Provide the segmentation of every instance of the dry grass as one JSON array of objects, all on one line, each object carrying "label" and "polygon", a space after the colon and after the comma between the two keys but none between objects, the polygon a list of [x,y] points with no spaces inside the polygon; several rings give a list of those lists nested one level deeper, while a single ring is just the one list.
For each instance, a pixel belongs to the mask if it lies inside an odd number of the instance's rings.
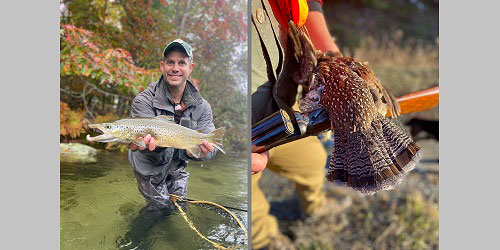
[{"label": "dry grass", "polygon": [[[411,176],[406,185],[393,191],[385,191],[372,196],[363,196],[349,189],[336,187],[328,187],[328,197],[334,197],[338,204],[346,204],[339,209],[332,209],[330,214],[311,218],[293,223],[290,229],[294,238],[295,245],[302,249],[437,249],[439,242],[439,215],[437,201],[437,183],[432,183],[417,176]],[[416,187],[430,185],[436,188],[426,196],[424,191],[418,190]]]},{"label": "dry grass", "polygon": [[[397,97],[413,92],[439,85],[439,64],[438,41],[433,44],[426,44],[420,41],[412,40],[402,40],[403,34],[400,30],[391,36],[386,36],[378,41],[370,37],[362,39],[361,46],[353,51],[352,56],[361,61],[366,62],[371,67],[382,84]],[[439,117],[438,108],[434,108],[433,110],[411,115],[426,119],[438,120]]]},{"label": "dry grass", "polygon": [[391,37],[385,36],[379,42],[370,37],[367,37],[363,39],[360,47],[354,50],[353,56],[359,60],[368,62],[370,66],[375,72],[380,81],[386,86],[391,89],[396,96],[397,96],[432,86],[437,85],[439,80],[438,75],[439,64],[438,57],[438,44],[425,44],[419,41],[411,40],[402,41],[403,32],[395,32]]},{"label": "dry grass", "polygon": [[[272,205],[271,212],[279,218],[280,229],[291,238],[295,246],[300,249],[437,249],[439,245],[439,213],[438,202],[439,192],[438,175],[434,173],[424,174],[414,170],[408,175],[400,186],[393,190],[380,192],[370,196],[363,195],[349,188],[341,187],[328,182],[325,190],[329,199],[328,212],[322,215],[301,220],[293,213],[299,213],[297,197],[293,195],[293,185],[288,181],[271,172],[267,171],[260,183],[261,188]],[[437,170],[437,165],[426,165]],[[275,191],[277,187],[281,191],[278,195]]]}]

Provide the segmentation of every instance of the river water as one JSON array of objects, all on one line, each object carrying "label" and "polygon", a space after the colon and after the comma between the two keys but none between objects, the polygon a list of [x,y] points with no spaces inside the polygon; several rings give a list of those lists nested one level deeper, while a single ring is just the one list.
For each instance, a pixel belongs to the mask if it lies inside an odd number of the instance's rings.
[{"label": "river water", "polygon": [[[146,202],[138,190],[133,171],[128,161],[126,153],[99,152],[97,164],[61,164],[60,173],[60,249],[205,249],[214,249],[212,245],[204,240],[193,231],[178,211],[157,217],[152,221],[143,218],[143,212]],[[243,154],[219,154],[213,160],[202,162],[190,162],[186,170],[190,175],[188,185],[188,198],[199,200],[211,201],[225,206],[247,210],[247,157]],[[214,206],[187,204],[183,209],[198,230],[209,239],[227,247],[245,248],[247,242],[243,231],[231,216]],[[231,210],[242,222],[246,228],[248,224],[247,212]]]}]

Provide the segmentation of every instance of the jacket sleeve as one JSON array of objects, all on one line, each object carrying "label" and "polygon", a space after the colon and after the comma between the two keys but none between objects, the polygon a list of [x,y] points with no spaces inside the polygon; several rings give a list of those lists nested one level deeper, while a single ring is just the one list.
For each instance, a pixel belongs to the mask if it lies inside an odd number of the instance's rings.
[{"label": "jacket sleeve", "polygon": [[143,92],[136,96],[133,101],[131,111],[131,116],[134,117],[154,117],[155,115],[154,110],[152,104],[152,97],[151,92],[150,94],[148,89],[148,92]]},{"label": "jacket sleeve", "polygon": [[[215,130],[215,125],[214,127],[213,121],[212,110],[209,104],[205,99],[201,105],[202,105],[202,113],[199,120],[197,121],[196,130],[200,130],[204,133],[209,133]],[[196,158],[190,157],[184,152],[185,156],[190,160],[197,161],[203,161],[211,159],[215,156],[218,150],[215,147],[213,152],[209,152],[204,158]]]},{"label": "jacket sleeve", "polygon": [[[132,103],[131,113],[131,117],[155,117],[155,113],[152,104],[152,93],[148,90],[141,93],[135,97]],[[156,149],[152,151],[148,149],[134,151],[135,154],[137,152],[145,155],[153,162],[158,162],[161,155],[160,153],[167,148],[161,147],[156,147]]]}]

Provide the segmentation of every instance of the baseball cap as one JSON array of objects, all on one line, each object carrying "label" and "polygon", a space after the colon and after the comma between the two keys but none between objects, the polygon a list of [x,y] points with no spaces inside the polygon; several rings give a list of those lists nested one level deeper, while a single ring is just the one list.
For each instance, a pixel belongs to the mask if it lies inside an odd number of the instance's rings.
[{"label": "baseball cap", "polygon": [[193,60],[192,47],[187,43],[184,41],[180,39],[176,39],[168,43],[163,52],[164,57],[165,56],[166,52],[170,49],[175,46],[180,46],[186,53],[191,60],[192,62]]}]

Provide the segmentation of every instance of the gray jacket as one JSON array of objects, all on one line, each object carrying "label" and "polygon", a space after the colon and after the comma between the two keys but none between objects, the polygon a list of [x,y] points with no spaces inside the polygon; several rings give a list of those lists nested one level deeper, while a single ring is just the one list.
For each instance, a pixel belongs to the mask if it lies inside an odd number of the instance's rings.
[{"label": "gray jacket", "polygon": [[[204,133],[208,133],[214,131],[215,127],[212,120],[212,111],[208,102],[202,98],[199,92],[191,82],[187,81],[186,87],[183,94],[182,101],[185,105],[184,109],[176,114],[174,108],[175,104],[168,89],[167,84],[161,76],[160,80],[151,83],[146,90],[142,92],[134,98],[132,105],[131,114],[132,117],[154,117],[160,115],[176,116],[176,122],[186,127],[193,129],[200,130]],[[162,148],[158,147],[152,152],[147,149],[134,151],[129,151],[129,159],[135,172],[143,176],[151,178],[153,182],[158,184],[164,180],[167,172],[183,170],[187,165],[189,160],[207,160],[215,157],[216,151],[210,153],[205,157],[201,159],[192,158],[187,155],[185,150],[170,148]]]}]

